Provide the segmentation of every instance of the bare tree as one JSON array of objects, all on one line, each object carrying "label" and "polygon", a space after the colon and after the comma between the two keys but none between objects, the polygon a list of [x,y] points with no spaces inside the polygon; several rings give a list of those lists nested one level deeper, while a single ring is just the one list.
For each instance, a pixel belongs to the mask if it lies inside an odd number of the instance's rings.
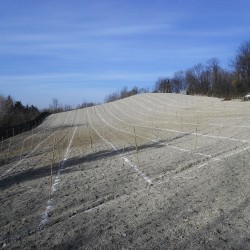
[{"label": "bare tree", "polygon": [[126,86],[121,89],[121,90],[110,94],[105,97],[105,102],[108,103],[106,102],[111,102],[121,99],[134,95],[139,94],[140,92],[140,91],[137,86],[133,87],[130,91]]},{"label": "bare tree", "polygon": [[250,40],[248,40],[241,44],[238,50],[238,54],[235,57],[232,62],[232,65],[234,69],[235,73],[235,83],[237,86],[239,92],[249,91],[250,89]]},{"label": "bare tree", "polygon": [[5,97],[1,95],[0,96],[0,125],[8,124],[12,122],[13,117],[12,110],[13,112],[14,102],[11,96]]},{"label": "bare tree", "polygon": [[61,105],[60,105],[58,100],[57,98],[53,98],[52,100],[52,104],[49,105],[49,108],[50,112],[54,113],[63,111],[63,109]]},{"label": "bare tree", "polygon": [[186,80],[188,87],[188,92],[191,94],[196,94],[207,95],[211,92],[211,88],[210,75],[209,71],[207,70],[203,64],[199,63],[190,69],[187,70],[186,75]]},{"label": "bare tree", "polygon": [[119,99],[120,99],[119,93],[115,92],[113,93],[112,93],[108,95],[105,97],[105,101],[106,103],[115,101]]},{"label": "bare tree", "polygon": [[212,58],[207,61],[207,70],[210,84],[211,90],[211,95],[213,95],[218,96],[220,93],[221,95],[221,68],[219,64],[219,60],[216,58]]},{"label": "bare tree", "polygon": [[169,78],[160,78],[156,81],[155,86],[155,91],[158,92],[167,93],[171,93],[172,91],[170,80]]},{"label": "bare tree", "polygon": [[175,93],[180,93],[180,91],[185,90],[187,89],[185,73],[184,71],[177,71],[176,73],[175,71],[173,78],[171,79],[172,91]]},{"label": "bare tree", "polygon": [[6,102],[6,98],[4,96],[0,95],[0,125],[1,125],[3,124],[4,118],[8,112],[8,107],[7,109],[5,104]]},{"label": "bare tree", "polygon": [[64,105],[63,109],[64,111],[68,111],[72,110],[72,106],[67,104],[65,105]]},{"label": "bare tree", "polygon": [[129,96],[127,87],[126,86],[124,87],[123,88],[120,92],[119,97],[119,99],[125,98]]}]

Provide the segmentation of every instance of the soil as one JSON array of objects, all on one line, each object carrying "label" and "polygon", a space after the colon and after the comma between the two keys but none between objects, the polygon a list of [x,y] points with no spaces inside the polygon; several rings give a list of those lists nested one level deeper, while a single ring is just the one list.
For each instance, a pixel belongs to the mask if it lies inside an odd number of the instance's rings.
[{"label": "soil", "polygon": [[111,103],[51,115],[37,128],[1,142],[0,163],[0,247],[4,249],[250,249],[250,124],[250,102],[235,100],[224,102],[217,98],[176,94],[156,94],[150,93],[131,97]]}]

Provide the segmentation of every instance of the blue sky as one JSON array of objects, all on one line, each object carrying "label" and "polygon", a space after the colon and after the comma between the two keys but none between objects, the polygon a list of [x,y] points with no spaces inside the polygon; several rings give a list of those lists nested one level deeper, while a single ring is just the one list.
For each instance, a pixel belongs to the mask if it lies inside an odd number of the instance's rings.
[{"label": "blue sky", "polygon": [[16,100],[20,100],[25,104],[34,104],[40,108],[48,107],[54,97],[58,98],[60,103],[74,105],[87,101],[102,102],[106,95],[125,86],[131,87],[135,86],[151,88],[159,76],[171,76],[175,71],[184,70],[200,62],[204,63],[212,57],[217,57],[223,67],[228,67],[230,61],[236,53],[239,46],[242,42],[250,38],[250,20],[249,16],[250,4],[249,0],[159,0],[152,1],[132,0],[41,0],[0,0],[0,94],[6,95],[11,94]]}]

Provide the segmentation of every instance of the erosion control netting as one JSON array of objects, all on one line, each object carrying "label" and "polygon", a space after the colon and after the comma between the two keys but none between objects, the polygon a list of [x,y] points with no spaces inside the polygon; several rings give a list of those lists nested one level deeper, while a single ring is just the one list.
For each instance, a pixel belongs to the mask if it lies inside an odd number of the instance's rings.
[{"label": "erosion control netting", "polygon": [[1,231],[0,242],[1,246],[11,248],[29,248],[33,247],[62,249],[67,247],[78,248],[157,248],[161,247],[182,249],[221,248],[248,248],[250,243],[249,236],[250,211],[249,207],[250,147],[250,103],[236,100],[225,102],[215,98],[169,94],[143,94],[98,106],[51,115],[37,128],[2,141],[0,158],[1,218]]}]

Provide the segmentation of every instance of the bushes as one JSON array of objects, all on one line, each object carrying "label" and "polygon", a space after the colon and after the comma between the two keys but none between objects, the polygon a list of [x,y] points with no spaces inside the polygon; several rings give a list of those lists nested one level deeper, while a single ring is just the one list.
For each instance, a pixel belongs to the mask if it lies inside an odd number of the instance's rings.
[{"label": "bushes", "polygon": [[115,92],[110,94],[105,97],[105,101],[106,103],[114,101],[125,98],[131,96],[141,93],[145,93],[149,92],[149,91],[143,88],[139,89],[136,86],[134,87],[130,90],[127,89],[127,87],[125,87],[120,91]]}]

